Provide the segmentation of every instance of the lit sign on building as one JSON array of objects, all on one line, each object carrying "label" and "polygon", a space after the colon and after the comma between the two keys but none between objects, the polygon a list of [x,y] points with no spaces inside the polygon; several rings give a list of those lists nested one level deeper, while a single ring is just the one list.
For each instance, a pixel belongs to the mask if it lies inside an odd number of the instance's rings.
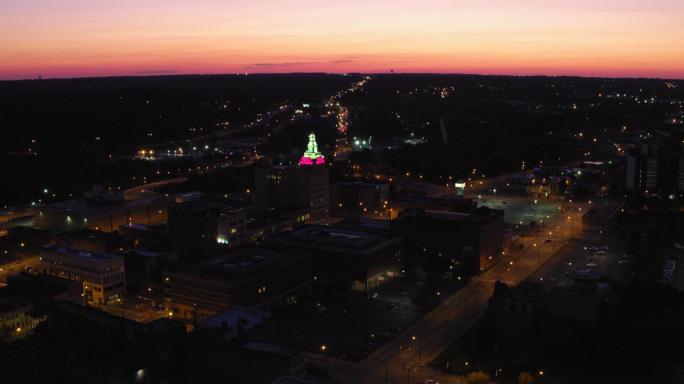
[{"label": "lit sign on building", "polygon": [[461,181],[454,183],[454,187],[455,187],[457,191],[457,195],[461,196],[465,194],[464,193],[466,187],[466,183]]}]

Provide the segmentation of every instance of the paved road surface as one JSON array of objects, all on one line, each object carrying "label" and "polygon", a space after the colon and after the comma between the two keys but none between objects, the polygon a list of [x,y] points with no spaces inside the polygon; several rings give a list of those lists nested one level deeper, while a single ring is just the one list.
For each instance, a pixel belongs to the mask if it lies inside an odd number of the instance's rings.
[{"label": "paved road surface", "polygon": [[[420,383],[427,378],[437,379],[441,383],[459,383],[460,377],[446,376],[426,365],[436,357],[463,334],[485,314],[488,300],[492,293],[495,281],[500,280],[515,283],[531,275],[561,248],[561,242],[543,242],[550,235],[543,231],[534,237],[525,238],[526,248],[511,255],[507,255],[504,260],[480,276],[474,279],[465,287],[454,294],[403,332],[395,339],[381,347],[359,364],[345,363],[317,360],[315,356],[310,357],[327,366],[335,383]],[[580,205],[575,204],[566,208],[563,213],[551,219],[548,228],[563,229],[566,233],[570,233],[570,227],[579,234],[581,226],[581,212],[576,210]]]}]

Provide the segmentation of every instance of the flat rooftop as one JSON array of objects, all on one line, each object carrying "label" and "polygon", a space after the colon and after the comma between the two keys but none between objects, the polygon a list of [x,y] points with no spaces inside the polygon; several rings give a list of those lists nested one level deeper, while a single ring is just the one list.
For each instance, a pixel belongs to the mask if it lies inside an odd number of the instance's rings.
[{"label": "flat rooftop", "polygon": [[440,210],[425,210],[425,216],[436,219],[455,221],[460,221],[468,218],[472,214],[459,212]]},{"label": "flat rooftop", "polygon": [[122,259],[119,255],[91,252],[78,249],[52,246],[48,246],[43,249],[50,253],[62,255],[69,257],[76,258],[93,262],[105,262]]},{"label": "flat rooftop", "polygon": [[367,230],[371,231],[388,232],[391,230],[391,220],[380,219],[366,218],[360,218],[348,219],[337,224],[341,226],[354,228]]},{"label": "flat rooftop", "polygon": [[354,181],[344,181],[337,183],[341,186],[355,186],[368,187],[377,188],[379,189],[388,185],[387,183],[370,181],[361,181],[358,180]]},{"label": "flat rooftop", "polygon": [[299,346],[284,344],[276,344],[268,342],[262,341],[251,341],[242,347],[248,350],[269,353],[284,356],[290,357],[295,355],[303,351],[303,347]]},{"label": "flat rooftop", "polygon": [[245,202],[229,197],[231,196],[220,194],[202,194],[202,195],[188,199],[176,199],[176,202],[173,206],[177,208],[190,210],[203,211],[212,211],[218,214],[236,214],[248,206]]},{"label": "flat rooftop", "polygon": [[269,312],[255,308],[238,306],[231,306],[229,309],[207,318],[200,322],[200,327],[213,328],[217,328],[225,326],[236,331],[239,323],[244,332],[264,322],[273,315]]},{"label": "flat rooftop", "polygon": [[83,319],[100,324],[105,326],[112,327],[122,326],[126,324],[130,326],[135,326],[140,324],[133,320],[127,319],[120,316],[110,314],[100,310],[88,307],[68,301],[61,300],[51,304],[59,311],[76,315]]},{"label": "flat rooftop", "polygon": [[233,252],[215,257],[202,262],[180,272],[175,273],[175,275],[193,277],[217,281],[223,283],[229,284],[240,280],[259,271],[267,268],[287,258],[294,258],[298,259],[305,256],[285,253],[275,250],[253,247],[239,249]]},{"label": "flat rooftop", "polygon": [[267,240],[269,242],[284,245],[292,245],[307,248],[333,248],[341,251],[350,250],[356,250],[360,251],[369,250],[378,246],[399,241],[399,237],[392,236],[382,233],[335,226],[315,225],[305,225],[292,231],[274,235]]},{"label": "flat rooftop", "polygon": [[426,220],[434,221],[433,225],[442,225],[441,223],[447,222],[461,224],[479,224],[486,223],[498,217],[503,217],[505,211],[496,209],[492,209],[485,206],[477,208],[473,213],[466,213],[447,210],[412,210],[408,211],[399,217],[399,220],[407,219],[411,220],[415,218],[415,220]]},{"label": "flat rooftop", "polygon": [[246,218],[246,224],[247,228],[252,229],[256,229],[270,226],[275,225],[286,224],[295,220],[294,216],[290,217],[283,215],[278,216],[265,216]]},{"label": "flat rooftop", "polygon": [[81,238],[79,239],[87,238],[92,240],[101,239],[107,240],[108,239],[117,239],[118,237],[117,233],[108,232],[104,232],[96,230],[90,229],[84,229],[80,230],[60,233],[58,236],[60,238]]},{"label": "flat rooftop", "polygon": [[139,249],[130,249],[126,251],[126,254],[132,255],[136,255],[142,257],[151,257],[151,258],[160,256],[164,254],[164,252],[160,252],[151,250]]},{"label": "flat rooftop", "polygon": [[162,202],[163,198],[159,195],[151,193],[140,198],[132,200],[124,200],[113,202],[95,202],[89,201],[83,198],[68,200],[51,204],[46,207],[46,211],[60,212],[64,214],[71,214],[82,217],[103,215],[137,208]]},{"label": "flat rooftop", "polygon": [[143,231],[147,231],[151,230],[150,226],[149,226],[145,224],[131,223],[127,223],[129,224],[122,225],[119,227],[124,227],[136,230]]},{"label": "flat rooftop", "polygon": [[313,382],[293,377],[287,376],[283,376],[270,383],[273,384],[313,384]]}]

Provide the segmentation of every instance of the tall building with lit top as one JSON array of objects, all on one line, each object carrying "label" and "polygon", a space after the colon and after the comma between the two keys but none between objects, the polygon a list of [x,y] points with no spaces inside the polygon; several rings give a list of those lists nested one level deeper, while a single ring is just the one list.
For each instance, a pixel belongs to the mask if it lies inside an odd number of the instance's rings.
[{"label": "tall building with lit top", "polygon": [[309,136],[309,140],[306,151],[300,159],[299,164],[300,166],[323,165],[325,164],[325,159],[323,155],[318,151],[318,147],[315,135],[312,131]]},{"label": "tall building with lit top", "polygon": [[274,166],[266,161],[255,168],[254,193],[256,211],[269,214],[276,212],[297,214],[300,222],[311,223],[325,223],[329,217],[329,173],[324,157],[318,150],[315,135],[311,132],[306,150],[296,166]]}]

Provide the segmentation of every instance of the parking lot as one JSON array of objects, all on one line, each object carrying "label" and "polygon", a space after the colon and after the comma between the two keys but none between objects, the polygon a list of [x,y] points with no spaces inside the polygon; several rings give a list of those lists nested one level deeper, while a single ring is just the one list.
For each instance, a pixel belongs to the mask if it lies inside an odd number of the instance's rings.
[{"label": "parking lot", "polygon": [[474,196],[479,206],[486,206],[493,209],[499,209],[504,210],[504,218],[507,223],[528,225],[532,220],[538,223],[542,223],[558,213],[558,207],[564,202],[543,198],[536,199],[532,196],[502,195],[485,194]]},{"label": "parking lot", "polygon": [[539,282],[548,287],[559,286],[569,286],[572,282],[572,273],[576,271],[590,270],[600,272],[613,281],[624,281],[629,275],[631,259],[626,253],[627,249],[624,245],[617,243],[592,241],[585,239],[576,239],[563,244],[558,251],[557,256],[550,259],[531,276],[528,280]]}]

